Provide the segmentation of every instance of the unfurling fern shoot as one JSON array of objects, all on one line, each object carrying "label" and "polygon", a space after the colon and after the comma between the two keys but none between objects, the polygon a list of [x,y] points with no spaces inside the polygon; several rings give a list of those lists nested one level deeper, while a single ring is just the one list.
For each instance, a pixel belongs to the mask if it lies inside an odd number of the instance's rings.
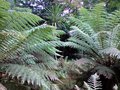
[{"label": "unfurling fern shoot", "polygon": [[96,73],[92,75],[91,75],[90,79],[89,77],[87,84],[85,81],[84,84],[88,90],[101,90],[102,88],[102,83],[101,83],[99,75]]}]

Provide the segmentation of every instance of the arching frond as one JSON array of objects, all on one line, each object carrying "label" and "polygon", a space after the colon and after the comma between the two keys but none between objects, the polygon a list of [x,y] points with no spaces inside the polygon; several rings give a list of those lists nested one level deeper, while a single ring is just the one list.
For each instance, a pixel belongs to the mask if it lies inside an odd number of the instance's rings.
[{"label": "arching frond", "polygon": [[1,1],[0,6],[0,16],[1,20],[0,18],[1,25],[0,23],[0,29],[8,29],[20,31],[25,30],[31,29],[33,26],[37,26],[39,22],[39,21],[43,20],[38,16],[31,14],[33,13],[27,12],[21,12],[13,10],[10,10],[9,5],[9,3],[4,0],[1,0],[0,3]]},{"label": "arching frond", "polygon": [[6,25],[5,29],[17,30],[18,31],[28,30],[35,26],[38,26],[36,25],[40,22],[39,21],[43,20],[38,16],[34,15],[28,12],[18,12],[13,10],[9,10],[8,14],[9,12],[9,16],[6,21]]},{"label": "arching frond", "polygon": [[115,74],[114,71],[113,71],[109,68],[105,66],[99,66],[95,67],[96,68],[92,71],[95,72],[96,72],[100,75],[102,75],[109,79],[112,78],[113,75]]},{"label": "arching frond", "polygon": [[94,30],[93,30],[89,24],[85,23],[81,20],[79,18],[69,17],[69,19],[73,26],[76,26],[80,29],[85,33],[91,35],[95,34]]},{"label": "arching frond", "polygon": [[109,47],[109,48],[104,49],[99,52],[103,53],[107,55],[110,55],[112,57],[117,57],[115,58],[120,59],[120,50],[118,50],[118,49],[113,47]]},{"label": "arching frond", "polygon": [[41,55],[43,55],[48,58],[47,56],[52,55],[50,56],[55,55],[59,55],[55,52],[58,51],[55,47],[59,46],[64,43],[61,42],[57,40],[59,40],[59,38],[55,36],[59,35],[57,33],[57,32],[54,27],[53,27],[46,25],[42,25],[37,27],[36,27],[30,30],[22,31],[21,32],[17,31],[18,32],[14,31],[5,31],[0,33],[3,35],[7,35],[5,39],[4,37],[4,41],[3,39],[1,43],[1,49],[0,47],[1,53],[1,58],[3,59],[10,56],[13,56],[18,53],[22,53],[22,51],[24,51],[28,53],[37,52],[41,53]]},{"label": "arching frond", "polygon": [[71,29],[75,31],[71,34],[74,34],[72,36],[74,37],[71,37],[67,40],[70,41],[78,45],[79,48],[77,49],[81,51],[85,51],[85,52],[90,54],[100,56],[98,55],[97,55],[99,48],[99,43],[97,39],[95,38],[94,38],[80,29],[78,27],[74,26],[70,27],[73,28]]},{"label": "arching frond", "polygon": [[51,84],[50,80],[51,81],[57,81],[61,83],[61,82],[58,78],[55,72],[56,71],[45,70],[41,68],[37,65],[31,65],[27,66],[23,65],[11,64],[6,64],[2,66],[5,67],[6,67],[6,73],[13,78],[15,78],[15,77],[23,84],[27,82],[28,84],[37,85],[41,87],[43,87],[47,89],[49,89]]}]

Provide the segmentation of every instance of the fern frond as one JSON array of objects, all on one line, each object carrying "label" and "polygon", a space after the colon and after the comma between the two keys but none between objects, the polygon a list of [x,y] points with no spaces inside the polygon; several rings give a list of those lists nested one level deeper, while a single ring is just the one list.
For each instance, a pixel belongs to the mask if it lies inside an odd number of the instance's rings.
[{"label": "fern frond", "polygon": [[115,74],[114,71],[113,72],[110,68],[103,66],[99,66],[95,67],[96,68],[92,71],[95,72],[96,72],[100,75],[102,75],[109,79],[112,78],[113,75]]},{"label": "fern frond", "polygon": [[115,58],[120,59],[120,50],[118,50],[118,49],[113,47],[109,47],[109,48],[104,49],[99,52],[103,53],[107,55],[110,55],[112,57],[117,57]]},{"label": "fern frond", "polygon": [[119,45],[119,38],[120,30],[119,32],[120,28],[120,24],[116,25],[111,31],[111,33],[109,37],[109,41],[110,47],[118,47]]},{"label": "fern frond", "polygon": [[114,28],[116,27],[114,26],[118,26],[116,25],[120,24],[120,10],[117,10],[115,11],[108,15],[110,16],[107,17],[108,23],[107,21],[107,26],[108,30],[110,30]]},{"label": "fern frond", "polygon": [[[0,34],[4,35],[8,35],[7,36],[3,41],[2,39],[1,46],[1,55],[2,59],[6,57],[7,56],[12,56],[12,54],[14,55],[15,53],[19,53],[23,51],[23,50],[30,53],[35,52],[44,52],[41,54],[45,56],[43,57],[48,57],[50,54],[51,56],[54,55],[59,55],[55,52],[59,52],[55,47],[59,46],[63,44],[62,42],[58,41],[59,39],[57,36],[57,32],[54,27],[53,27],[46,25],[47,26],[42,25],[42,26],[37,27],[30,30],[22,31],[24,32],[14,31],[7,31]],[[49,52],[49,55],[48,54]]]},{"label": "fern frond", "polygon": [[[53,72],[48,70],[58,69],[57,65],[58,65],[56,60],[54,60],[54,55],[58,55],[59,54],[55,53],[59,51],[55,48],[58,46],[62,45],[64,43],[58,40],[60,39],[57,36],[59,35],[60,31],[58,33],[55,29],[55,28],[48,25],[43,25],[24,31],[16,31],[12,30],[8,31],[9,30],[5,30],[0,34],[3,36],[5,36],[5,38],[3,38],[0,45],[1,45],[0,51],[1,49],[1,55],[0,59],[3,60],[4,64],[1,65],[2,69],[7,63],[8,67],[4,70],[12,77],[18,77],[18,80],[21,80],[23,83],[27,81],[28,83],[32,83],[34,85],[38,85],[46,88],[50,88],[50,81],[51,80],[53,81],[56,79],[57,81],[57,76],[55,76],[55,72],[53,75]],[[33,72],[35,75],[36,76],[32,78]],[[50,79],[49,81],[46,82],[47,79]],[[22,71],[19,72],[19,70],[20,70]],[[18,71],[19,73],[19,75],[18,76]],[[61,81],[59,80],[58,80],[59,82]],[[44,73],[41,72],[43,71]],[[42,75],[44,76],[39,76]],[[35,73],[36,71],[36,75]],[[47,87],[48,85],[49,87]],[[32,75],[29,75],[30,74]],[[50,76],[47,76],[48,75]]]},{"label": "fern frond", "polygon": [[101,90],[102,88],[101,89],[102,85],[101,81],[98,80],[100,79],[99,74],[98,76],[96,72],[94,75],[90,75],[92,76],[88,79],[88,83],[87,83],[89,87],[93,90]]},{"label": "fern frond", "polygon": [[[81,46],[81,50],[86,51],[87,51],[91,52],[90,48],[92,47],[88,46],[90,45],[81,40],[73,37],[69,38],[68,40],[79,45],[78,47],[80,48]],[[82,48],[83,48],[83,49],[82,50]]]},{"label": "fern frond", "polygon": [[81,20],[89,24],[94,30],[94,31],[98,31],[105,30],[106,23],[106,19],[105,19],[107,15],[107,14],[104,7],[104,3],[102,3],[95,5],[95,7],[90,11],[86,10],[88,9],[81,8],[80,12],[81,16],[80,18],[79,16],[80,20]]},{"label": "fern frond", "polygon": [[[42,19],[40,17],[28,12],[20,12],[13,10],[9,10],[10,8],[9,3],[4,0],[0,0],[1,4],[0,2],[0,16],[1,20],[0,18],[1,24],[0,25],[2,25],[1,28],[0,29],[9,29],[14,30],[12,29],[20,31],[21,30],[27,30],[34,26],[37,26],[40,20],[41,22]],[[4,28],[2,28],[3,24],[4,26]]]},{"label": "fern frond", "polygon": [[[78,47],[80,47],[78,50],[82,50],[82,51],[85,51],[86,50],[88,53],[91,53],[91,54],[97,54],[99,46],[98,48],[99,44],[97,42],[98,42],[97,39],[93,39],[91,36],[85,33],[80,29],[78,27],[74,26],[71,27],[74,31],[73,37],[69,38],[68,41],[70,41],[78,45]],[[82,42],[81,42],[82,41]],[[82,47],[82,48],[81,48]],[[83,50],[82,49],[83,49]]]},{"label": "fern frond", "polygon": [[[84,71],[88,71],[88,69],[92,68],[94,68],[95,64],[95,62],[90,59],[86,58],[81,58],[81,59],[74,61],[74,64],[80,68],[80,69]],[[90,68],[88,68],[88,67],[89,67]]]},{"label": "fern frond", "polygon": [[7,18],[6,25],[5,29],[9,29],[13,30],[22,31],[31,29],[33,26],[37,26],[39,22],[39,21],[43,20],[38,16],[34,15],[28,12],[19,12],[11,10],[9,10],[8,14],[9,12],[9,17]]},{"label": "fern frond", "polygon": [[[54,57],[60,55],[56,52],[60,52],[56,47],[64,45],[64,46],[67,45],[60,41],[59,37],[63,32],[59,30],[56,30],[56,28],[52,26],[44,24],[39,26],[38,25],[39,21],[42,20],[40,17],[35,15],[28,12],[22,12],[11,10],[7,10],[10,8],[3,8],[6,10],[0,11],[1,15],[3,17],[1,14],[4,13],[9,13],[3,21],[6,22],[2,24],[6,25],[0,29],[0,69],[4,68],[3,69],[2,71],[7,73],[9,77],[16,78],[23,84],[27,82],[28,84],[32,84],[34,86],[44,87],[46,90],[50,90],[51,86],[52,83],[56,81],[59,82],[61,82],[58,77],[58,76],[63,75],[58,73],[59,71],[58,62]],[[2,9],[1,7],[0,9],[0,10]],[[0,5],[1,6],[1,2]]]},{"label": "fern frond", "polygon": [[7,21],[8,15],[9,3],[4,0],[0,0],[0,30],[4,28],[5,26],[6,21],[5,23],[6,19]]},{"label": "fern frond", "polygon": [[79,18],[81,18],[81,21],[86,22],[87,21],[88,22],[90,20],[91,16],[89,10],[87,10],[87,9],[83,7],[79,9],[80,14]]},{"label": "fern frond", "polygon": [[87,84],[84,80],[84,87],[88,90],[94,90]]},{"label": "fern frond", "polygon": [[23,65],[11,64],[6,64],[1,67],[7,67],[6,69],[6,73],[13,78],[17,77],[18,81],[19,79],[20,81],[23,85],[26,81],[28,84],[37,85],[41,87],[48,88],[46,89],[50,88],[51,83],[49,82],[52,81],[56,81],[61,82],[58,78],[54,71],[45,70],[41,69],[38,65],[31,65],[27,66]]},{"label": "fern frond", "polygon": [[83,21],[78,18],[70,17],[69,18],[69,19],[73,26],[76,26],[80,29],[85,33],[91,36],[95,33],[94,31],[89,24],[82,22]]}]

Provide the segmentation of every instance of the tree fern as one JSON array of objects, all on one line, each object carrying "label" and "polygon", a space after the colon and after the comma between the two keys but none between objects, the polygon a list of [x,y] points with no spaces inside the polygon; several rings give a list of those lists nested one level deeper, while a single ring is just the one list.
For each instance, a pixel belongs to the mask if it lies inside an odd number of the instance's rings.
[{"label": "tree fern", "polygon": [[[116,11],[110,14],[105,11],[103,4],[101,4],[99,5],[94,7],[93,9],[89,10],[82,8],[80,11],[80,15],[76,17],[70,17],[69,20],[71,24],[71,31],[69,32],[71,36],[68,40],[68,41],[73,43],[75,49],[76,47],[79,51],[78,55],[79,55],[83,58],[89,58],[90,61],[94,61],[96,66],[101,64],[103,65],[95,68],[94,67],[95,72],[96,72],[101,75],[105,76],[105,78],[107,78],[111,79],[114,75],[114,71],[111,70],[112,66],[113,64],[113,66],[119,63],[119,48],[118,50],[119,42],[120,42],[119,39],[120,32],[119,31],[119,23],[120,25],[119,18],[119,11]],[[94,90],[86,83],[90,90]],[[118,21],[116,20],[118,17]],[[117,14],[114,14],[115,13]]]},{"label": "tree fern", "polygon": [[[46,74],[41,72],[43,71],[43,72],[45,71],[46,73],[46,69],[57,69],[57,61],[55,61],[53,57],[55,55],[59,55],[55,52],[59,51],[54,47],[56,47],[62,44],[62,42],[58,41],[60,39],[54,36],[57,35],[57,31],[53,27],[45,25],[46,26],[42,25],[44,26],[41,26],[34,28],[30,30],[22,31],[18,31],[14,33],[15,32],[13,31],[5,31],[2,33],[1,34],[5,33],[9,35],[3,40],[2,39],[1,46],[1,61],[2,59],[4,63],[7,63],[7,68],[4,70],[13,77],[21,77],[21,79],[23,83],[26,81],[29,83],[33,82],[39,78],[35,78],[29,77],[30,75],[33,76],[32,69],[35,66],[37,66],[36,69],[38,68],[39,70],[34,72],[34,73],[39,71],[39,74],[36,74],[39,76],[40,73],[42,73],[40,77],[43,77]],[[44,84],[45,82],[40,79],[38,79],[42,81],[36,81],[36,83],[35,84],[31,83],[34,85],[38,85],[44,87],[48,86],[48,85],[44,86]],[[49,73],[51,72],[51,77],[53,77],[53,74],[50,70]],[[0,67],[4,68],[4,65],[1,65]],[[20,73],[20,69],[24,71],[22,71]],[[20,64],[21,65],[16,65],[16,64]],[[28,73],[27,71],[29,71],[29,75]],[[21,73],[26,72],[23,74]],[[17,74],[18,70],[19,72]],[[52,78],[53,80],[55,79],[53,78]],[[23,66],[26,65],[28,66]],[[44,68],[45,70],[42,69]],[[15,71],[16,68],[16,72]],[[29,70],[30,68],[30,72]],[[13,35],[14,34],[14,37]],[[10,65],[11,64],[13,65]],[[29,66],[30,65],[32,66]],[[41,83],[43,84],[40,84]]]},{"label": "tree fern", "polygon": [[[109,47],[116,47],[116,49],[119,45],[119,21],[113,19],[119,18],[119,11],[116,11],[110,14],[107,13],[104,7],[104,3],[102,3],[97,5],[93,8],[94,9],[88,10],[84,8],[81,8],[80,11],[80,16],[76,17],[70,17],[69,20],[73,26],[71,26],[72,30],[71,32],[70,30],[72,36],[67,40],[69,40],[74,43],[79,45],[80,49],[86,53],[93,54],[92,57],[97,56],[97,58],[103,58],[102,53],[101,53],[98,51]],[[80,32],[82,33],[77,33]],[[112,28],[109,28],[110,27]]]},{"label": "tree fern", "polygon": [[[2,19],[0,20],[5,23],[3,23],[4,27],[0,26],[1,29],[0,34],[0,68],[2,69],[2,73],[6,72],[6,75],[9,77],[15,78],[23,84],[27,84],[26,83],[34,86],[38,86],[45,89],[46,90],[50,90],[51,86],[52,88],[56,88],[58,87],[52,87],[52,84],[55,81],[61,82],[59,79],[59,71],[58,62],[54,57],[60,55],[56,52],[59,52],[59,50],[55,48],[62,45],[64,46],[69,44],[65,44],[59,40],[59,35],[63,33],[62,31],[56,29],[55,27],[44,24],[43,25],[39,25],[39,21],[42,20],[41,18],[35,15],[28,12],[22,12],[11,10],[5,6],[2,7],[1,7],[0,7],[1,17],[3,18],[2,13],[7,13],[6,15],[6,19]],[[0,6],[4,3],[8,4],[7,3],[7,2],[2,0],[0,4]],[[5,8],[6,10],[6,11],[4,10]]]},{"label": "tree fern", "polygon": [[[107,53],[109,52],[110,57],[111,57],[115,56],[119,57],[119,53],[118,55],[119,50],[115,49],[117,50],[113,49],[115,51],[113,52],[110,52],[110,50],[112,51],[112,48],[116,48],[117,48],[119,44],[119,40],[116,34],[119,34],[117,33],[119,29],[118,30],[119,26],[117,26],[117,27],[112,30],[114,31],[109,32],[111,31],[101,31],[97,33],[90,35],[88,31],[88,35],[86,31],[85,33],[84,30],[77,28],[79,27],[74,26],[70,27],[73,29],[71,30],[74,30],[71,35],[73,36],[69,38],[68,41],[69,41],[76,44],[75,46],[76,48],[79,47],[78,50],[80,50],[80,52],[82,51],[87,54],[91,56],[92,58],[93,56],[95,60],[95,58],[97,59],[101,59],[105,58],[104,56],[105,52]],[[109,48],[110,47],[111,49],[109,50],[106,48]],[[115,54],[116,52],[116,55]]]}]

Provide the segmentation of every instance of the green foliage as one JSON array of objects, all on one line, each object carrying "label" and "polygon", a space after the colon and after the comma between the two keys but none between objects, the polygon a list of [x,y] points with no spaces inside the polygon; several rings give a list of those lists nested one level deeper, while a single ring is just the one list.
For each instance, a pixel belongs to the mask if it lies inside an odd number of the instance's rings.
[{"label": "green foliage", "polygon": [[111,13],[107,13],[104,6],[104,3],[99,3],[101,4],[97,4],[92,10],[88,10],[84,8],[81,8],[80,11],[80,15],[79,19],[82,19],[80,20],[87,23],[95,30],[93,31],[97,31],[95,32],[99,31],[111,30],[117,26],[118,25],[120,20],[118,19],[120,19],[119,15],[120,17],[119,13],[120,15],[120,10],[117,10]]},{"label": "green foliage", "polygon": [[109,0],[106,4],[108,5],[106,6],[108,11],[110,12],[120,9],[120,1],[118,0]]},{"label": "green foliage", "polygon": [[40,22],[38,21],[43,20],[41,18],[28,12],[18,12],[10,10],[9,12],[9,16],[6,22],[6,24],[7,24],[5,28],[7,29],[11,29],[14,30],[12,29],[19,30],[26,30],[30,29],[34,26],[35,26]]},{"label": "green foliage", "polygon": [[[59,69],[58,62],[54,57],[60,55],[56,53],[60,51],[55,48],[62,45],[64,46],[64,43],[59,40],[59,35],[64,33],[61,31],[56,29],[55,27],[47,25],[48,24],[39,25],[39,21],[43,20],[39,17],[30,13],[31,12],[21,12],[13,10],[8,10],[9,8],[1,4],[7,4],[7,2],[3,1],[1,1],[0,6],[1,6],[0,10],[1,14],[1,21],[4,26],[5,27],[0,26],[0,68],[2,73],[6,73],[5,75],[9,77],[15,78],[23,84],[30,84],[36,87],[37,86],[38,86],[45,89],[46,90],[50,90],[51,86],[53,89],[57,87],[55,86],[52,87],[52,82],[56,81],[60,83],[59,76],[62,76],[62,74],[59,74]],[[4,19],[3,12],[6,16],[6,19]]]},{"label": "green foliage", "polygon": [[27,66],[23,65],[12,64],[8,64],[4,66],[8,67],[7,68],[6,73],[9,73],[7,74],[12,76],[12,78],[13,78],[17,77],[18,81],[19,79],[22,85],[23,84],[27,81],[28,84],[37,85],[41,87],[41,86],[49,90],[51,84],[52,83],[47,80],[54,81],[60,81],[54,71],[52,71],[46,70],[42,68],[38,65],[31,65]]},{"label": "green foliage", "polygon": [[105,8],[104,5],[104,3],[99,3],[101,4],[94,5],[96,6],[92,9],[90,11],[84,8],[80,9],[80,16],[81,14],[80,18],[81,20],[86,22],[96,31],[98,31],[105,30],[106,20],[105,18],[107,17],[106,12],[104,8]]},{"label": "green foliage", "polygon": [[[107,13],[104,7],[104,3],[95,6],[93,9],[89,10],[81,8],[80,13],[80,17],[74,18],[76,17],[70,17],[68,21],[73,26],[71,27],[72,31],[69,32],[71,36],[67,42],[61,42],[59,36],[65,32],[58,30],[53,26],[59,26],[64,21],[64,17],[60,17],[64,8],[60,5],[56,5],[47,10],[46,18],[50,20],[49,22],[52,26],[45,24],[39,26],[39,22],[43,19],[29,12],[26,12],[22,9],[10,10],[9,5],[6,1],[0,0],[0,55],[0,72],[5,73],[7,79],[11,78],[14,82],[14,80],[25,85],[28,84],[34,87],[39,87],[44,90],[59,90],[59,86],[65,85],[66,83],[70,84],[75,84],[74,79],[75,81],[81,75],[80,71],[85,72],[89,69],[83,68],[83,66],[89,64],[93,67],[90,68],[96,67],[92,64],[98,65],[101,64],[110,67],[115,64],[119,63],[118,59],[120,59],[120,53],[119,49],[117,49],[120,45],[119,36],[120,22],[120,11],[116,11],[112,13]],[[67,46],[78,49],[79,53],[84,59],[81,59],[74,62],[72,61],[68,62],[56,60],[55,57],[60,56],[57,52],[61,52],[56,48],[60,46]],[[108,77],[114,73],[108,68],[101,66],[103,67],[97,67],[93,70],[97,70],[97,73],[102,74],[107,77]],[[95,63],[91,64],[90,60]],[[66,77],[68,77],[64,80],[62,80]],[[74,80],[72,81],[70,83],[70,80]],[[64,84],[60,84],[64,82]],[[109,76],[108,74],[109,71]]]},{"label": "green foliage", "polygon": [[115,28],[119,23],[120,25],[120,10],[117,10],[108,15],[107,19],[108,21],[107,20],[108,26],[107,25],[108,29],[112,29]]},{"label": "green foliage", "polygon": [[[94,32],[94,28],[93,30],[88,24],[87,26],[87,23],[85,28],[85,24],[84,22],[78,23],[78,21],[81,22],[78,19],[74,18],[69,18],[73,21],[77,21],[75,23],[76,26],[73,26],[71,27],[73,31],[74,30],[71,35],[73,36],[68,39],[68,40],[76,44],[79,44],[78,45],[78,46],[76,45],[76,48],[79,48],[77,49],[81,51],[79,52],[84,51],[86,53],[90,54],[92,58],[93,57],[97,56],[98,58],[102,58],[100,50],[110,47],[115,47],[117,48],[119,43],[118,40],[119,42],[117,35],[116,35],[119,30],[119,25],[114,28],[111,32],[109,31],[101,31],[97,33]],[[116,49],[115,51],[117,52]],[[110,55],[112,55],[111,53]],[[79,27],[76,27],[77,26]]]},{"label": "green foliage", "polygon": [[7,2],[4,0],[0,0],[1,4],[0,2],[0,29],[2,29],[5,25],[5,21],[8,14],[8,12],[7,12],[9,8],[9,3],[5,3]]},{"label": "green foliage", "polygon": [[[79,51],[79,54],[83,57],[88,58],[91,60],[96,62],[96,66],[101,64],[104,65],[100,67],[102,67],[104,66],[111,67],[111,65],[115,65],[119,63],[119,61],[118,61],[120,56],[119,52],[120,52],[118,48],[119,44],[119,37],[120,33],[119,31],[120,27],[119,16],[120,11],[118,10],[110,14],[106,12],[103,6],[103,4],[98,4],[100,5],[97,5],[92,9],[90,11],[86,9],[82,8],[80,11],[80,16],[76,17],[70,17],[69,20],[71,24],[72,24],[70,33],[71,37],[67,40],[75,44],[74,47],[75,49],[76,47]],[[111,71],[109,69],[105,68],[104,67],[105,72],[104,70],[103,72],[103,68],[100,68],[96,70],[102,73],[99,74],[103,75],[102,74],[107,77],[109,77],[110,73],[113,75]],[[106,73],[110,72],[109,73],[109,74]]]},{"label": "green foliage", "polygon": [[60,4],[56,4],[51,6],[47,8],[46,7],[45,13],[42,14],[42,17],[48,20],[49,20],[48,23],[54,26],[59,26],[59,23],[60,25],[63,21],[63,17],[61,16],[64,9],[64,8],[65,7]]}]

